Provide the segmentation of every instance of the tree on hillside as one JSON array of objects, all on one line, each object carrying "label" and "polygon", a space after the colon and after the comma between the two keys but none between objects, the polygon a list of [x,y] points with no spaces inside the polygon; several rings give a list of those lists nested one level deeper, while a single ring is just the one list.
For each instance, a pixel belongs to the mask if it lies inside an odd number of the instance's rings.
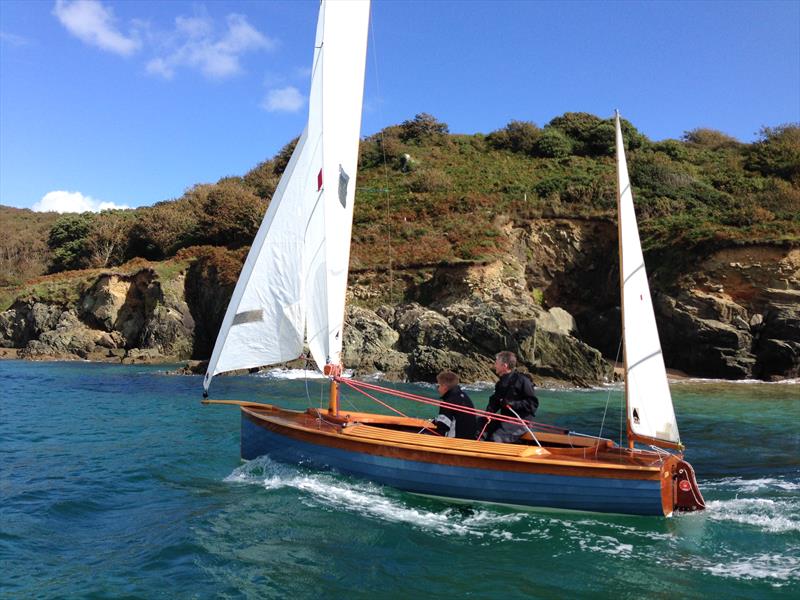
[{"label": "tree on hillside", "polygon": [[528,121],[520,121],[512,120],[502,129],[490,133],[487,137],[487,142],[497,149],[505,149],[531,156],[535,155],[536,143],[541,134],[541,130],[533,123]]},{"label": "tree on hillside", "polygon": [[130,229],[128,252],[128,258],[141,257],[151,260],[159,260],[172,255],[179,249],[193,244],[197,231],[199,218],[196,206],[197,196],[203,196],[205,186],[195,186],[179,200],[162,202],[150,207],[140,209],[136,211],[135,220]]},{"label": "tree on hillside", "polygon": [[91,266],[103,268],[108,266],[121,264],[125,258],[130,232],[135,216],[132,210],[104,210],[92,222],[86,237],[87,247],[90,255],[89,260]]},{"label": "tree on hillside", "polygon": [[773,127],[763,127],[760,133],[760,140],[751,146],[745,164],[748,169],[755,170],[766,176],[773,175],[800,184],[800,123],[792,123]]},{"label": "tree on hillside", "polygon": [[260,225],[267,206],[267,203],[250,189],[241,185],[228,182],[212,186],[209,190],[200,220],[200,237],[208,243],[233,247],[238,247],[250,244]]},{"label": "tree on hillside", "polygon": [[52,252],[51,264],[48,270],[52,273],[67,270],[84,268],[89,264],[90,254],[87,243],[87,237],[96,216],[89,212],[78,214],[68,214],[61,217],[53,224],[48,237],[48,245]]},{"label": "tree on hillside", "polygon": [[730,148],[742,145],[737,139],[720,131],[708,128],[698,128],[684,132],[683,141],[694,145],[711,149]]},{"label": "tree on hillside", "polygon": [[[545,126],[545,130],[552,129],[557,129],[569,138],[572,143],[572,150],[574,154],[586,156],[596,156],[613,155],[615,147],[615,128],[613,119],[603,119],[591,114],[581,112],[577,113],[569,112],[553,119]],[[641,147],[647,140],[627,119],[621,119],[621,127],[626,148],[628,151]]]},{"label": "tree on hillside", "polygon": [[404,121],[400,126],[400,138],[406,142],[414,140],[419,141],[445,135],[450,132],[447,124],[439,121],[432,115],[425,113],[419,113],[413,119]]}]

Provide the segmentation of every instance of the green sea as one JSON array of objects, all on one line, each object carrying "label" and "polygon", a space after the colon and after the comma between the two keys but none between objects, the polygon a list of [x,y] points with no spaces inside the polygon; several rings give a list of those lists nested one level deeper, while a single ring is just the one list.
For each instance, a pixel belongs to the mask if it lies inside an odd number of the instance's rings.
[{"label": "green sea", "polygon": [[[169,375],[167,368],[60,362],[0,361],[0,597],[5,598],[567,598],[800,598],[800,387],[797,383],[683,381],[671,384],[681,436],[709,507],[705,512],[661,518],[522,510],[485,505],[457,504],[412,495],[368,482],[260,459],[244,464],[239,457],[239,410],[230,406],[200,406],[201,377]],[[541,408],[536,419],[591,433],[619,437],[621,389],[606,388],[587,391],[540,390]],[[212,397],[272,402],[295,408],[326,403],[323,381],[297,372],[215,378]],[[432,417],[432,407],[399,403],[398,408],[415,416]],[[344,400],[344,407],[383,410],[350,393]],[[477,406],[485,404],[489,385],[468,387]],[[435,396],[432,386],[407,384],[401,388]]]}]

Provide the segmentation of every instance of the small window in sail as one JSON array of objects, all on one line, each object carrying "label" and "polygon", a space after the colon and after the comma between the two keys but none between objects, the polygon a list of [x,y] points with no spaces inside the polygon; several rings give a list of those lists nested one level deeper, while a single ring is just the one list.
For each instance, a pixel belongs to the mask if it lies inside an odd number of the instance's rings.
[{"label": "small window in sail", "polygon": [[635,424],[639,424],[640,423],[639,412],[638,414],[638,409],[634,408],[633,411],[633,420]]},{"label": "small window in sail", "polygon": [[341,205],[346,208],[346,204],[347,190],[350,177],[346,173],[340,164],[338,194]]},{"label": "small window in sail", "polygon": [[263,312],[260,308],[256,310],[253,310],[237,313],[234,317],[232,325],[237,325],[254,322],[263,321]]}]

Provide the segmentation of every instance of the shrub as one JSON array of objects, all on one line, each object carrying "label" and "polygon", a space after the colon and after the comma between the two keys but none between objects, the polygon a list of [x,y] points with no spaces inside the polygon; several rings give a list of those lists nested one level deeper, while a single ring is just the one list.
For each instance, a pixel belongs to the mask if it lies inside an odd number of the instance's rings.
[{"label": "shrub", "polygon": [[708,128],[697,128],[683,133],[683,140],[694,145],[716,150],[715,149],[736,147],[742,144],[733,137],[726,134],[720,131]]},{"label": "shrub", "polygon": [[385,127],[385,129],[362,141],[359,148],[359,162],[361,168],[365,168],[384,165],[384,163],[399,166],[399,160],[404,153],[402,143],[400,139],[400,130],[399,126]]},{"label": "shrub", "polygon": [[[613,119],[602,120],[597,116],[587,113],[567,113],[553,119],[546,125],[545,129],[555,129],[561,131],[572,143],[572,152],[579,155],[592,156],[601,156],[613,154],[615,149],[615,129]],[[647,138],[643,135],[627,120],[621,118],[621,127],[626,150],[630,151],[641,147],[647,142]]]},{"label": "shrub", "polygon": [[533,156],[535,153],[535,144],[541,133],[538,127],[532,122],[511,120],[504,128],[490,133],[486,138],[488,143],[496,149],[507,150]]},{"label": "shrub", "polygon": [[243,179],[243,183],[258,196],[263,199],[267,200],[271,198],[279,182],[280,176],[275,174],[275,167],[272,159],[261,163],[247,173]]},{"label": "shrub", "polygon": [[84,213],[80,214],[68,214],[61,217],[53,224],[48,237],[48,247],[52,250],[52,255],[49,270],[52,273],[68,270],[85,268],[89,264],[90,252],[87,245],[86,240],[95,217],[92,213]]},{"label": "shrub", "polygon": [[130,210],[104,210],[93,221],[86,237],[87,246],[90,253],[90,266],[102,268],[112,265],[118,265],[125,261],[129,237],[134,221],[134,212]]},{"label": "shrub", "polygon": [[126,255],[130,258],[141,257],[150,260],[159,260],[172,255],[179,249],[194,243],[198,227],[198,203],[206,195],[209,185],[192,187],[180,200],[163,202],[150,207],[138,209],[135,214],[135,219],[130,229],[128,250]]},{"label": "shrub", "polygon": [[444,135],[450,132],[447,124],[439,121],[431,115],[426,113],[419,113],[413,119],[404,121],[400,126],[400,138],[404,141],[420,141]]},{"label": "shrub", "polygon": [[446,191],[452,186],[452,182],[446,173],[436,169],[424,169],[414,173],[409,183],[411,191],[419,193],[441,192]]},{"label": "shrub", "polygon": [[546,127],[538,137],[534,145],[533,152],[535,156],[546,158],[561,158],[571,155],[573,146],[571,141],[564,133],[557,129]]},{"label": "shrub", "polygon": [[201,239],[209,243],[234,247],[239,247],[250,244],[260,226],[267,204],[247,187],[231,182],[214,185],[209,190],[200,220]]},{"label": "shrub", "polygon": [[637,161],[632,161],[630,167],[631,183],[642,190],[644,195],[654,197],[660,196],[677,199],[690,197],[690,186],[695,179],[677,163],[675,163],[662,154],[655,153],[637,157]]},{"label": "shrub", "polygon": [[688,160],[688,152],[685,144],[677,140],[669,139],[652,144],[652,150],[656,152],[660,152],[666,155],[670,158],[677,161],[683,161]]},{"label": "shrub", "polygon": [[745,164],[748,169],[755,170],[766,176],[773,175],[793,182],[800,183],[800,124],[794,123],[777,126],[773,128],[763,127],[760,133],[761,139],[750,148]]}]

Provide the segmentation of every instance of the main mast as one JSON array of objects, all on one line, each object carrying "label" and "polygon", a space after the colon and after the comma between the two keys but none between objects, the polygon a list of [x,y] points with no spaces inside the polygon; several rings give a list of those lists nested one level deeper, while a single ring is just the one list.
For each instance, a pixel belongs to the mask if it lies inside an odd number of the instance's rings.
[{"label": "main mast", "polygon": [[624,378],[624,391],[626,418],[626,437],[629,449],[634,447],[634,441],[631,430],[629,414],[629,389],[627,351],[625,340],[626,336],[625,326],[624,275],[624,259],[622,241],[622,210],[621,206],[622,188],[623,183],[620,178],[619,166],[624,159],[624,150],[621,138],[621,130],[619,118],[619,111],[615,109],[615,126],[617,169],[618,173],[617,184],[618,245],[619,267],[619,277],[621,320],[621,329],[623,352]]}]

